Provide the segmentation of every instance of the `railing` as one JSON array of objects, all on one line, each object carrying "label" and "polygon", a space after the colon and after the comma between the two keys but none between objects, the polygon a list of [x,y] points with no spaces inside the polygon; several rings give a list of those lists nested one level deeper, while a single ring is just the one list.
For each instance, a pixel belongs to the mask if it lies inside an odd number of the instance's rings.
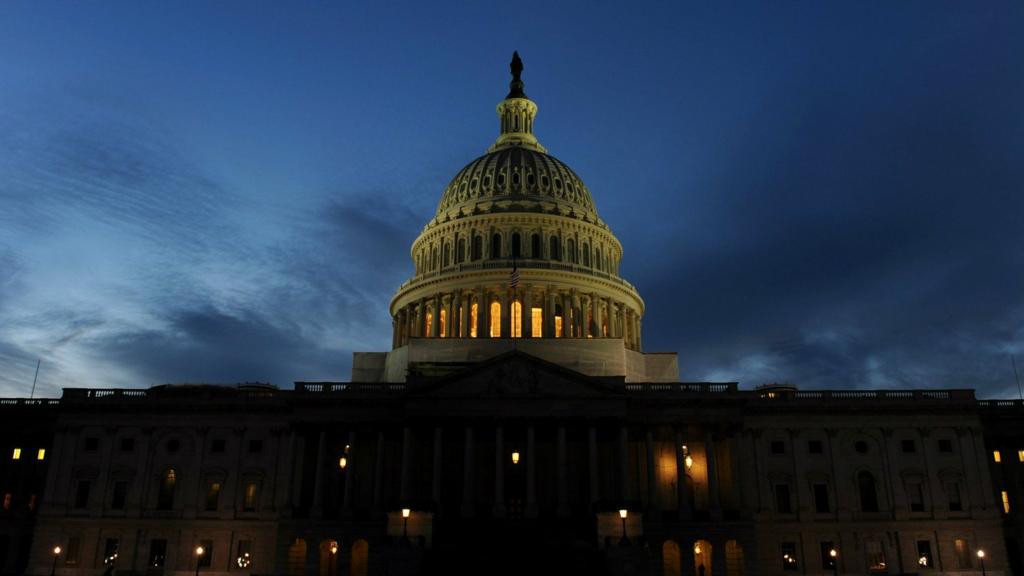
[{"label": "railing", "polygon": [[1024,409],[1024,400],[1018,400],[1006,399],[1004,400],[983,400],[977,402],[980,408],[1013,408]]},{"label": "railing", "polygon": [[295,382],[295,391],[299,393],[311,393],[330,394],[337,393],[360,394],[395,394],[404,392],[406,387],[405,383],[348,383],[326,382]]},{"label": "railing", "polygon": [[819,401],[840,400],[906,400],[915,401],[930,400],[953,401],[971,401],[975,399],[973,390],[967,389],[951,389],[947,390],[812,390],[808,391],[790,390],[755,390],[760,399],[771,401],[778,400],[815,400]]},{"label": "railing", "polygon": [[714,393],[737,392],[737,383],[625,383],[626,392],[637,393]]},{"label": "railing", "polygon": [[[632,291],[636,291],[635,287],[621,277],[578,264],[544,260],[524,259],[514,259],[515,265],[518,269],[538,269],[562,271],[583,274],[600,278],[622,285]],[[513,259],[490,259],[480,261],[459,263],[434,271],[419,274],[399,286],[399,292],[415,284],[450,274],[468,271],[513,268]]]},{"label": "railing", "polygon": [[59,399],[47,399],[11,398],[2,398],[0,401],[0,406],[55,406],[59,405],[60,401]]}]

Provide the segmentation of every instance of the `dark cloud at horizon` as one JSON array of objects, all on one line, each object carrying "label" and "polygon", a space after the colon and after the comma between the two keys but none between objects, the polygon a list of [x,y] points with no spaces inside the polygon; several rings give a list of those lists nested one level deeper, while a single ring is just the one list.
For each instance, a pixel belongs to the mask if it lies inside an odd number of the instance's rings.
[{"label": "dark cloud at horizon", "polygon": [[[969,6],[911,2],[895,6],[690,7],[644,4],[628,15],[602,5],[546,7],[547,21],[516,14],[498,22],[484,6],[410,6],[400,19],[371,7],[286,10],[265,6],[242,13],[197,3],[160,16],[132,3],[51,10],[1,6],[0,21],[22,21],[23,29],[0,37],[0,51],[21,56],[0,62],[0,395],[25,395],[40,357],[40,393],[55,394],[61,386],[142,386],[171,382],[347,380],[353,351],[384,350],[391,344],[387,302],[412,271],[408,247],[431,216],[448,178],[484,150],[497,134],[493,106],[506,92],[508,56],[514,47],[524,56],[527,93],[541,106],[536,128],[542,143],[580,174],[626,251],[621,272],[645,297],[644,346],[648,351],[677,351],[683,380],[738,380],[744,386],[784,380],[806,388],[967,387],[987,396],[1017,396],[1009,356],[1024,365],[1024,76],[1021,6],[1011,2]],[[460,33],[437,37],[431,30],[457,13]],[[61,36],[61,51],[46,39]]]}]

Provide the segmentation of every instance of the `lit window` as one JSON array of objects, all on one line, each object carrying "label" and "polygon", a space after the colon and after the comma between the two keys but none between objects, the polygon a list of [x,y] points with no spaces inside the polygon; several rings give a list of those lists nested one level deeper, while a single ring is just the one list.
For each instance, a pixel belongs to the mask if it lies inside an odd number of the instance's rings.
[{"label": "lit window", "polygon": [[[13,498],[13,494],[9,492],[4,494],[3,501],[3,510],[10,510]],[[1004,494],[1005,496],[1005,491]]]},{"label": "lit window", "polygon": [[1001,455],[1000,451],[996,450],[991,454],[993,454],[993,458],[994,462],[999,463],[1001,462]]},{"label": "lit window", "polygon": [[21,449],[19,448],[14,448],[12,454],[12,460],[19,460],[21,457]]},{"label": "lit window", "polygon": [[427,312],[426,316],[425,329],[424,337],[430,337],[432,332],[433,320],[433,316],[432,312]]},{"label": "lit window", "polygon": [[491,303],[490,310],[490,325],[489,336],[492,338],[497,338],[501,336],[501,304],[496,301]]},{"label": "lit window", "polygon": [[243,505],[243,510],[249,512],[255,511],[256,509],[258,494],[258,486],[256,482],[248,482],[245,487]]},{"label": "lit window", "polygon": [[1001,491],[1001,497],[1003,508],[1005,514],[1010,514],[1010,504],[1008,494],[1008,492],[1004,490],[1005,491]]},{"label": "lit window", "polygon": [[[534,338],[543,338],[543,308],[532,308],[531,311],[532,326],[531,331],[531,336]],[[1021,454],[1024,454],[1023,450]]]},{"label": "lit window", "polygon": [[1024,462],[1024,450],[1018,450],[1018,456],[1019,462]]},{"label": "lit window", "polygon": [[563,338],[563,320],[561,316],[555,316],[554,321],[555,319],[555,338]]},{"label": "lit window", "polygon": [[41,461],[45,459],[46,451],[44,448],[40,448],[37,452],[37,460]]},{"label": "lit window", "polygon": [[513,338],[522,338],[522,304],[516,299],[512,304],[512,325],[511,329]]},{"label": "lit window", "polygon": [[441,338],[447,337],[447,315],[446,310],[442,308],[439,315],[439,330]]},{"label": "lit window", "polygon": [[477,329],[478,307],[477,303],[473,303],[470,308],[470,318],[469,327],[470,337],[475,338],[477,337]]}]

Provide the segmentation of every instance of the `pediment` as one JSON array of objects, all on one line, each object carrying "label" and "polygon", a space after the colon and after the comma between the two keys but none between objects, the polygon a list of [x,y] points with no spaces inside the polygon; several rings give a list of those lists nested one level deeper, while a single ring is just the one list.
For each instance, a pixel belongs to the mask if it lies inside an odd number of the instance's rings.
[{"label": "pediment", "polygon": [[538,397],[558,397],[567,398],[612,396],[624,393],[624,379],[596,377],[585,375],[519,351],[513,351],[495,357],[441,378],[420,382],[410,382],[413,395],[431,397],[508,397],[515,398]]}]

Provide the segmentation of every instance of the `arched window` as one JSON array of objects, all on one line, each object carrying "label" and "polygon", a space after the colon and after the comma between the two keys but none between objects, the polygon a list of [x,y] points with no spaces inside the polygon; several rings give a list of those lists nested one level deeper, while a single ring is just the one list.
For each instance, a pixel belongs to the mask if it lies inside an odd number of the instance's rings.
[{"label": "arched window", "polygon": [[550,259],[557,261],[561,259],[559,239],[557,236],[550,236]]},{"label": "arched window", "polygon": [[694,543],[693,549],[694,567],[694,573],[697,576],[712,576],[712,547],[710,542],[706,540],[699,540]]},{"label": "arched window", "polygon": [[482,236],[477,235],[473,237],[472,248],[472,260],[480,260],[482,257]]},{"label": "arched window", "polygon": [[430,337],[432,333],[433,321],[434,316],[432,312],[428,311],[426,314],[425,325],[425,330],[423,336],[426,337]]},{"label": "arched window", "polygon": [[440,337],[447,337],[447,318],[446,309],[442,308],[439,314],[439,321]]},{"label": "arched window", "polygon": [[489,336],[492,338],[497,338],[501,336],[501,304],[497,301],[493,301],[490,306],[490,325]]},{"label": "arched window", "polygon": [[743,576],[744,572],[744,554],[742,546],[735,540],[728,540],[725,545],[726,576]]},{"label": "arched window", "polygon": [[522,256],[521,251],[521,241],[520,234],[517,232],[512,234],[512,258],[519,258]]},{"label": "arched window", "polygon": [[872,474],[866,471],[863,471],[857,474],[857,481],[861,504],[862,511],[867,512],[878,512],[878,501],[875,480]]},{"label": "arched window", "polygon": [[543,325],[544,321],[543,314],[543,308],[537,307],[533,307],[530,312],[531,314],[531,338],[543,338]]},{"label": "arched window", "polygon": [[574,264],[577,263],[576,245],[574,240],[570,238],[567,241],[566,245],[567,257],[567,261]]},{"label": "arched window", "polygon": [[469,328],[469,335],[472,339],[478,337],[477,330],[478,306],[477,302],[473,302],[470,307]]},{"label": "arched window", "polygon": [[491,250],[491,259],[497,259],[502,257],[502,248],[501,235],[497,233],[492,235]]},{"label": "arched window", "polygon": [[511,317],[511,337],[516,338],[522,338],[522,306],[519,300],[514,300],[512,304]]},{"label": "arched window", "polygon": [[541,240],[540,235],[535,233],[531,237],[531,258],[537,259],[542,257],[541,252]]},{"label": "arched window", "polygon": [[174,496],[177,477],[176,472],[172,467],[164,472],[161,478],[158,496],[157,508],[160,510],[172,510],[174,502]]},{"label": "arched window", "polygon": [[451,264],[450,251],[450,243],[445,242],[442,249],[442,255],[443,267],[447,267]]},{"label": "arched window", "polygon": [[582,262],[585,267],[589,267],[591,260],[589,246],[585,241],[582,245]]},{"label": "arched window", "polygon": [[456,263],[461,263],[465,261],[465,251],[466,253],[465,239],[460,237],[457,241],[456,258]]},{"label": "arched window", "polygon": [[603,264],[602,254],[599,249],[595,251],[596,263],[596,268],[601,271],[604,271]]},{"label": "arched window", "polygon": [[351,576],[368,576],[368,542],[364,539],[357,539],[352,546],[351,553],[350,572]]},{"label": "arched window", "polygon": [[436,270],[438,263],[438,255],[436,247],[431,247],[431,270]]},{"label": "arched window", "polygon": [[288,576],[303,576],[305,573],[305,569],[307,549],[305,540],[301,538],[296,538],[293,543],[288,549],[287,572]]},{"label": "arched window", "polygon": [[555,304],[554,321],[554,337],[559,338],[564,337],[563,328],[563,321],[562,308],[560,304]]},{"label": "arched window", "polygon": [[666,540],[662,547],[662,562],[663,568],[662,570],[663,576],[681,576],[680,550],[678,544],[672,540]]}]

